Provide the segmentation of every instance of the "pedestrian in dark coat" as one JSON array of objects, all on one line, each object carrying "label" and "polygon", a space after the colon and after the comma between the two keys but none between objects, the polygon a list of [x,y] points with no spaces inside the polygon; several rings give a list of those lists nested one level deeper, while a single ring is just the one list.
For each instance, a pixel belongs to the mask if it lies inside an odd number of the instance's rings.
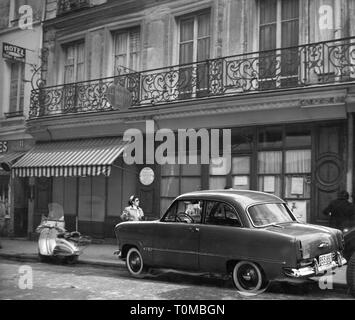
[{"label": "pedestrian in dark coat", "polygon": [[351,220],[354,216],[355,212],[355,206],[348,201],[349,197],[349,193],[345,190],[338,192],[337,199],[331,201],[327,207],[323,210],[323,214],[330,216],[329,223],[330,227],[336,228],[342,230],[349,226]]}]

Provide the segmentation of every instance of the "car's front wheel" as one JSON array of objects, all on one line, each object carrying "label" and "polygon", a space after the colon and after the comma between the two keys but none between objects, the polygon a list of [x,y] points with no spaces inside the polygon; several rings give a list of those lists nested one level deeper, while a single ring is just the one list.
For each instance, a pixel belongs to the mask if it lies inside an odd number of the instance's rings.
[{"label": "car's front wheel", "polygon": [[130,248],[127,254],[126,261],[126,265],[131,275],[135,277],[139,277],[143,275],[145,273],[146,269],[142,256],[140,252],[137,248],[133,247],[131,248]]},{"label": "car's front wheel", "polygon": [[350,258],[347,265],[347,270],[346,274],[347,284],[349,288],[350,292],[354,297],[355,295],[355,251]]},{"label": "car's front wheel", "polygon": [[266,290],[268,283],[261,268],[256,264],[252,262],[246,261],[241,261],[236,263],[234,267],[232,275],[234,284],[238,291],[242,293],[259,294]]}]

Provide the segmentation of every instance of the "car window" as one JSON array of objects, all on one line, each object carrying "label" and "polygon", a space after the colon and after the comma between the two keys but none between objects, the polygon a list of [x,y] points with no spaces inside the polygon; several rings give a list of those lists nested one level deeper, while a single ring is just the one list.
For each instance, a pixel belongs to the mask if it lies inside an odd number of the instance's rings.
[{"label": "car window", "polygon": [[268,204],[260,204],[252,206],[248,209],[249,215],[252,221],[255,226],[263,226],[280,223],[290,222],[294,221],[284,204],[278,203],[270,203]]},{"label": "car window", "polygon": [[208,201],[206,205],[206,217],[205,224],[216,225],[238,226],[242,226],[241,225],[240,221],[233,207],[225,203],[220,202],[216,201]]},{"label": "car window", "polygon": [[168,210],[164,217],[162,221],[168,222],[172,222],[175,221],[176,213],[177,202],[175,202]]},{"label": "car window", "polygon": [[163,221],[168,222],[196,223],[201,223],[204,201],[200,200],[180,200],[175,202],[173,206],[169,209],[163,220]]}]

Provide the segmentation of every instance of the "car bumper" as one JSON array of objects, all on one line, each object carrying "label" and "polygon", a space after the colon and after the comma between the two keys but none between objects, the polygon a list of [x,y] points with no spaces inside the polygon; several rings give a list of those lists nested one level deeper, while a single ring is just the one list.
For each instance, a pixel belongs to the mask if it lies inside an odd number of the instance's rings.
[{"label": "car bumper", "polygon": [[319,266],[319,265],[316,259],[314,259],[314,262],[312,266],[310,266],[299,268],[285,268],[284,271],[285,275],[289,277],[296,278],[314,277],[315,276],[322,275],[328,271],[333,270],[342,266],[346,264],[347,262],[345,258],[339,253],[337,255],[337,259],[333,260],[332,263],[325,266]]}]

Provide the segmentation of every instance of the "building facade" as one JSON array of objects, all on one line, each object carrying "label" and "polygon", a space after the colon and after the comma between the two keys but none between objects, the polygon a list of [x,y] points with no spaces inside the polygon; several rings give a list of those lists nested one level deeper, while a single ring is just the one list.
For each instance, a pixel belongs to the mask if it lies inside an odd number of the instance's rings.
[{"label": "building facade", "polygon": [[[43,81],[37,89],[32,91],[27,131],[36,141],[36,147],[14,165],[13,176],[28,181],[33,194],[33,205],[29,229],[33,230],[40,220],[40,216],[48,211],[48,203],[55,202],[62,205],[68,227],[99,237],[113,237],[113,229],[131,193],[139,194],[147,219],[155,219],[162,215],[173,198],[181,193],[193,190],[231,187],[265,191],[285,198],[300,220],[320,224],[329,223],[321,211],[340,189],[353,190],[353,125],[355,70],[355,0],[182,0],[173,1],[95,0],[47,0],[43,30],[43,46],[48,53],[41,71]],[[230,129],[230,152],[225,158],[221,152],[215,163],[182,164],[177,161],[179,150],[173,153],[173,160],[164,165],[152,161],[149,150],[158,148],[169,136],[163,134],[158,137],[147,130],[147,121],[153,121],[155,130],[168,129],[178,138],[179,129],[207,130],[209,136],[213,129]],[[143,132],[144,163],[128,164],[122,156],[127,150],[122,137],[132,128]],[[204,143],[196,143],[195,147],[201,157]]]},{"label": "building facade", "polygon": [[31,149],[35,142],[31,135],[26,132],[26,121],[28,117],[30,108],[31,82],[34,67],[39,66],[40,61],[42,38],[42,31],[41,22],[43,18],[44,1],[16,0],[3,0],[0,5],[0,40],[2,48],[2,56],[0,61],[0,163],[5,164],[0,170],[0,231],[2,235],[28,236],[28,212],[27,181],[15,177],[11,178],[10,171],[12,165],[18,158]]}]

